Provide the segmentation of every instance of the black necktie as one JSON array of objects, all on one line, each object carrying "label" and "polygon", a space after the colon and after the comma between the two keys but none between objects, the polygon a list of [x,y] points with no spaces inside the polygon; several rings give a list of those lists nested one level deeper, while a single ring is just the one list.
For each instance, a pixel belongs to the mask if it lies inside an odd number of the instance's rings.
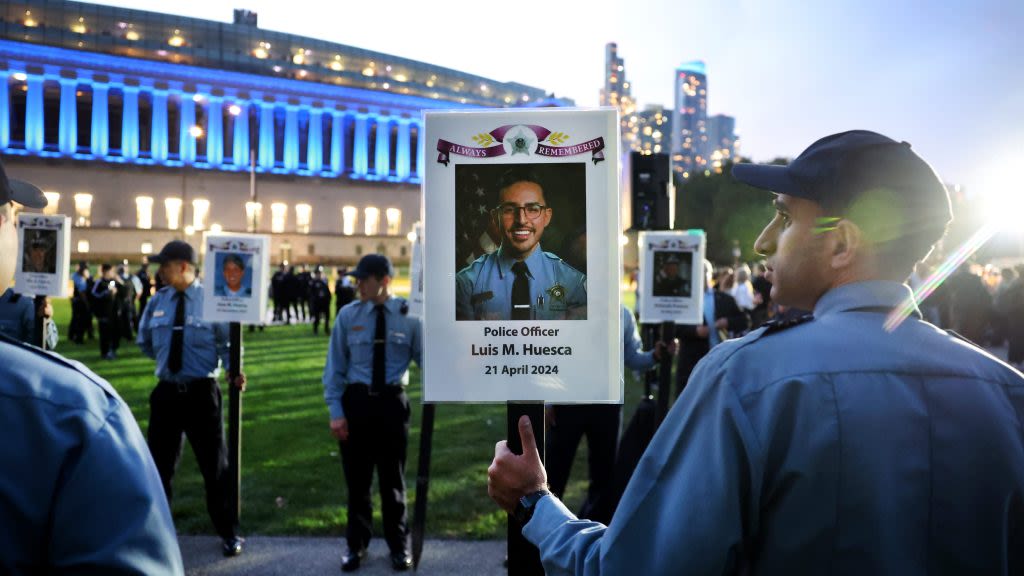
[{"label": "black necktie", "polygon": [[175,296],[177,300],[174,322],[172,332],[170,352],[168,363],[168,367],[173,374],[177,374],[182,369],[182,359],[184,335],[185,313],[185,294],[181,292],[176,292]]},{"label": "black necktie", "polygon": [[385,310],[384,305],[378,303],[375,307],[377,315],[374,342],[372,383],[372,389],[377,393],[381,392],[386,384],[385,360],[386,340],[387,335]]},{"label": "black necktie", "polygon": [[513,283],[511,297],[512,310],[511,319],[516,320],[530,320],[530,296],[528,272],[528,268],[524,262],[518,261],[512,265],[512,271],[516,276]]}]

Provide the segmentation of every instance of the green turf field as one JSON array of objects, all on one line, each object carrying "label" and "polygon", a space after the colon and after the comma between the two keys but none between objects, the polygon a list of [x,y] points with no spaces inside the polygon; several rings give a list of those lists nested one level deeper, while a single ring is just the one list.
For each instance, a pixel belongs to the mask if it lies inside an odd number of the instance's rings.
[{"label": "green turf field", "polygon": [[[328,340],[324,335],[314,336],[309,325],[267,327],[265,332],[244,332],[244,367],[249,383],[243,399],[242,529],[245,534],[286,535],[342,535],[346,519],[346,494],[336,442],[329,433],[328,413],[322,397],[321,378]],[[439,405],[436,413],[427,532],[431,537],[504,538],[506,518],[486,494],[486,469],[493,455],[494,444],[505,437],[505,405]],[[80,361],[112,383],[131,408],[144,434],[148,421],[148,396],[155,384],[154,362],[141,354],[133,342],[123,342],[116,361],[100,360],[98,341],[77,345],[62,339],[57,352]],[[175,482],[173,514],[178,530],[184,533],[213,533],[206,511],[202,481],[187,442]],[[421,382],[419,369],[412,365],[409,391],[413,412],[406,477],[411,515],[420,440]],[[579,507],[586,490],[585,440],[577,454],[565,499],[572,508]],[[64,338],[70,315],[68,299],[54,299],[55,316]],[[639,398],[641,388],[627,375],[625,421]],[[379,498],[375,496],[375,522],[379,533]]]}]

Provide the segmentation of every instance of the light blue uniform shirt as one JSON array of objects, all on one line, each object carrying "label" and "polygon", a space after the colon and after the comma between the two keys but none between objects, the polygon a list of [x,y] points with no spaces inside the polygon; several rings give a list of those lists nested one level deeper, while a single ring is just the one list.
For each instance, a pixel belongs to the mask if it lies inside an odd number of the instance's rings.
[{"label": "light blue uniform shirt", "polygon": [[[543,251],[539,243],[524,261],[528,269],[530,293],[530,320],[586,319],[587,304],[586,277],[555,255]],[[460,320],[509,320],[512,316],[511,300],[513,283],[516,276],[511,269],[515,260],[504,255],[503,248],[499,248],[496,252],[484,255],[456,274],[456,318]]]},{"label": "light blue uniform shirt", "polygon": [[156,376],[160,381],[183,382],[201,378],[216,378],[219,372],[218,361],[226,370],[230,370],[229,339],[229,324],[224,322],[206,322],[201,319],[203,304],[203,290],[200,282],[196,280],[183,293],[186,300],[182,369],[173,375],[167,366],[170,352],[172,331],[177,304],[175,288],[166,285],[150,299],[139,324],[137,343],[144,354],[156,360]]},{"label": "light blue uniform shirt", "polygon": [[642,341],[638,332],[633,313],[623,306],[622,305],[621,309],[624,351],[624,363],[626,367],[638,371],[645,371],[651,369],[655,363],[652,350],[644,352],[642,348]]},{"label": "light blue uniform shirt", "polygon": [[35,313],[34,300],[31,296],[21,295],[14,302],[15,291],[9,287],[0,297],[0,333],[25,343],[32,343],[34,333]]},{"label": "light blue uniform shirt", "polygon": [[[331,335],[326,363],[323,375],[324,396],[332,420],[345,417],[342,407],[342,397],[348,384],[372,384],[373,358],[377,314],[374,302],[357,300],[343,307],[339,313]],[[408,306],[403,298],[391,297],[384,303],[387,334],[385,357],[385,374],[388,385],[407,385],[409,364],[412,359],[422,368],[422,333],[419,318],[407,316]]]},{"label": "light blue uniform shirt", "polygon": [[889,282],[864,282],[833,289],[818,300],[812,321],[775,331],[764,327],[713,348],[701,362],[640,461],[609,527],[575,518],[555,497],[543,497],[523,534],[539,548],[547,574],[781,574],[1007,574],[1020,572],[1024,558],[1024,376],[981,350],[911,316],[890,334],[883,329],[886,313],[864,308],[896,306],[911,293],[906,286]]},{"label": "light blue uniform shirt", "polygon": [[4,438],[0,450],[0,574],[30,574],[179,575],[184,573],[179,547],[163,487],[148,448],[130,411],[111,386],[79,363],[0,337],[0,420],[3,424]]}]

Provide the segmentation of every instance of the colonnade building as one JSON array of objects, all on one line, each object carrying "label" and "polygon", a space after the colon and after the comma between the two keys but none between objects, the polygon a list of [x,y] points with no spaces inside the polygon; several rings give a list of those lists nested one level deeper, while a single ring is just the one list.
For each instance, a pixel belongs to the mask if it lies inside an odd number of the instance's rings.
[{"label": "colonnade building", "polygon": [[255,14],[236,10],[233,24],[68,1],[13,0],[0,7],[0,152],[10,175],[38,184],[51,200],[47,212],[71,216],[73,223],[73,259],[137,259],[177,237],[197,241],[205,229],[272,234],[272,260],[331,264],[356,261],[364,253],[384,252],[398,261],[408,260],[407,236],[420,214],[420,184],[425,163],[422,110],[572,104],[551,98],[542,89],[490,79],[372,51],[258,28]]}]

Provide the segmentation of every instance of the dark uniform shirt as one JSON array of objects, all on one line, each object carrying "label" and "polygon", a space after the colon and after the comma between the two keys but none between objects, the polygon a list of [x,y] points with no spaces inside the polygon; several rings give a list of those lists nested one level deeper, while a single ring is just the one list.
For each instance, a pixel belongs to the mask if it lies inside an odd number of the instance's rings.
[{"label": "dark uniform shirt", "polygon": [[33,298],[15,293],[12,288],[8,288],[0,297],[0,333],[17,340],[27,343],[33,343],[35,327],[35,310]]},{"label": "dark uniform shirt", "polygon": [[110,575],[143,574],[152,575],[183,574],[182,560],[163,488],[146,444],[131,413],[112,387],[80,364],[0,336],[0,417],[5,433],[0,452],[0,574],[85,573]]}]

